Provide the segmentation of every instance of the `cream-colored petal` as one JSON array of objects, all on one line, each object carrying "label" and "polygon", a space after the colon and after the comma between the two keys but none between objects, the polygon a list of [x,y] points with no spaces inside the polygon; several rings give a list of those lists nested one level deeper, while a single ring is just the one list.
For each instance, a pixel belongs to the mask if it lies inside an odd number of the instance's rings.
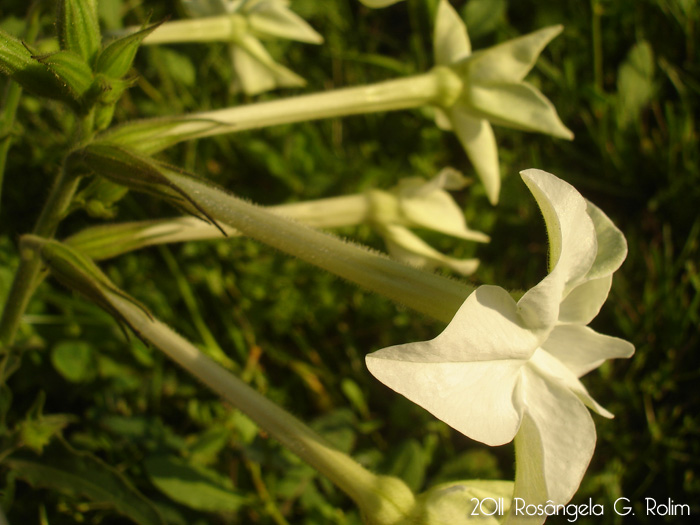
[{"label": "cream-colored petal", "polygon": [[372,353],[365,358],[369,370],[378,380],[428,411],[466,436],[491,446],[502,445],[512,440],[519,426],[520,414],[513,403],[512,394],[518,380],[520,370],[524,362],[519,360],[462,362],[435,362],[439,352],[433,341],[392,347]]},{"label": "cream-colored petal", "polygon": [[232,55],[238,83],[246,94],[256,94],[279,87],[299,87],[305,85],[305,80],[290,70],[275,62],[259,41],[251,35],[245,35],[232,50]]},{"label": "cream-colored petal", "polygon": [[435,23],[434,36],[434,55],[436,65],[448,65],[463,60],[471,54],[471,46],[466,26],[456,11],[447,0],[440,0],[437,11]]},{"label": "cream-colored petal", "polygon": [[[595,447],[596,438],[595,427],[589,412],[580,400],[565,388],[544,378],[527,365],[522,371],[521,389],[524,408],[521,426],[515,438],[516,470],[514,497],[521,498],[528,504],[545,504],[548,499],[557,504],[566,504],[577,490],[589,464]],[[511,510],[504,524],[524,523],[522,516],[515,516]]]},{"label": "cream-colored petal", "polygon": [[474,83],[481,85],[491,84],[518,83],[522,81],[534,65],[539,55],[547,44],[563,30],[562,25],[548,27],[526,35],[505,42],[490,48],[474,52],[468,66],[470,77]]},{"label": "cream-colored petal", "polygon": [[475,118],[461,107],[450,108],[449,115],[453,129],[465,150],[474,167],[477,174],[484,185],[487,195],[491,204],[497,204],[500,190],[500,174],[497,147],[494,135],[490,124],[484,119]]},{"label": "cream-colored petal", "polygon": [[587,279],[594,279],[610,275],[620,267],[625,259],[627,254],[627,243],[623,234],[605,214],[602,210],[588,200],[587,203],[587,211],[593,222],[595,227],[598,247],[598,252],[592,267],[587,275]]},{"label": "cream-colored petal", "polygon": [[407,264],[421,268],[433,268],[437,266],[445,266],[463,275],[470,275],[475,272],[479,264],[479,259],[458,259],[447,256],[433,248],[412,232],[403,226],[390,224],[377,226],[377,230],[384,238],[388,251],[392,257]]},{"label": "cream-colored petal", "polygon": [[573,133],[563,124],[551,102],[538,90],[526,82],[516,84],[503,84],[489,85],[471,84],[466,95],[466,102],[471,110],[479,117],[487,119],[494,124],[521,130],[544,133],[560,138],[573,140]]},{"label": "cream-colored petal", "polygon": [[589,408],[599,414],[607,418],[614,418],[613,414],[608,411],[594,400],[585,387],[579,380],[575,373],[561,361],[545,350],[542,347],[537,350],[528,363],[529,367],[548,379],[550,381],[554,382],[567,389],[574,394]]},{"label": "cream-colored petal", "polygon": [[569,324],[563,324],[555,327],[541,347],[564,364],[575,376],[580,377],[600,366],[606,359],[625,358],[632,357],[635,347],[630,343],[621,339],[597,333],[589,327]]},{"label": "cream-colored petal", "polygon": [[488,242],[490,238],[481,232],[470,230],[467,226],[464,213],[449,193],[440,189],[435,189],[426,194],[419,194],[414,197],[406,196],[398,198],[401,212],[410,225],[426,228],[464,239],[479,242]]},{"label": "cream-colored petal", "polygon": [[252,10],[247,19],[251,29],[260,37],[275,37],[288,39],[306,43],[319,44],[323,42],[323,37],[317,32],[303,19],[287,8],[281,5],[273,4],[269,7]]},{"label": "cream-colored petal", "polygon": [[562,323],[574,323],[586,325],[594,319],[607,299],[612,283],[612,273],[610,275],[596,279],[587,280],[571,289],[560,305],[559,312],[559,321]]},{"label": "cream-colored petal", "polygon": [[549,259],[550,273],[537,285],[524,294],[518,303],[521,314],[532,329],[547,330],[553,327],[559,317],[559,307],[567,286],[572,286],[581,280],[589,270],[596,256],[597,246],[594,226],[586,211],[586,202],[574,187],[553,175],[541,170],[530,169],[521,172],[521,176],[535,198],[545,220],[549,242]]}]

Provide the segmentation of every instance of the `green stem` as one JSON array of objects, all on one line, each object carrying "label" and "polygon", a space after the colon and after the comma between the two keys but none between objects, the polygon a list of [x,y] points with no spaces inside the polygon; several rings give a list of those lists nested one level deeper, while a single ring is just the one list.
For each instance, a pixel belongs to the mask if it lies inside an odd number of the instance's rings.
[{"label": "green stem", "polygon": [[297,122],[360,114],[415,108],[426,105],[451,106],[462,91],[462,82],[457,75],[445,67],[436,67],[424,74],[368,85],[340,89],[278,100],[269,101],[163,119],[148,119],[121,126],[103,135],[105,140],[130,145],[145,153],[153,153],[184,140],[210,136]]},{"label": "green stem", "polygon": [[[12,129],[21,96],[22,89],[20,85],[12,80],[8,80],[3,103],[2,115],[0,117],[0,205],[2,201],[2,191],[7,158],[12,140]],[[37,7],[40,2],[34,2],[29,8],[27,28],[23,39],[27,42],[31,42],[35,39],[40,27],[40,11]]]},{"label": "green stem", "polygon": [[[40,280],[40,274],[42,265],[41,260],[32,250],[20,250],[20,261],[0,321],[0,354],[5,354],[3,360],[0,364],[0,384],[4,383],[6,367],[11,354],[9,350],[13,343],[22,317],[33,293]],[[73,196],[79,185],[79,178],[67,170],[64,161],[57,179],[54,184],[33,230],[35,235],[47,238],[53,237],[58,226],[70,204]],[[91,114],[80,123],[75,143],[79,143],[91,136],[93,119]]]}]

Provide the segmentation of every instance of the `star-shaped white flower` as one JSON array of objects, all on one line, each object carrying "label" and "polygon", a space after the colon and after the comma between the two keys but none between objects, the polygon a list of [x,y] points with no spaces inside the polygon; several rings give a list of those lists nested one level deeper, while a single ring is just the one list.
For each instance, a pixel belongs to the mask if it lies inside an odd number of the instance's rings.
[{"label": "star-shaped white flower", "polygon": [[287,68],[274,61],[258,39],[275,38],[284,38],[301,42],[319,44],[324,39],[301,18],[290,10],[288,0],[183,0],[182,4],[188,14],[193,17],[209,17],[227,15],[231,17],[231,23],[235,25],[234,37],[229,49],[235,73],[233,87],[249,94],[256,94],[281,87],[299,87],[305,85],[305,80]]},{"label": "star-shaped white flower", "polygon": [[486,189],[489,199],[493,204],[497,203],[500,187],[500,175],[496,143],[490,123],[523,130],[545,133],[561,138],[572,139],[574,135],[560,120],[553,105],[539,90],[523,80],[546,45],[561,32],[562,26],[552,26],[480,51],[472,52],[466,26],[447,0],[441,0],[438,7],[434,32],[434,51],[436,65],[448,66],[464,80],[464,88],[459,100],[451,107],[437,109],[436,122],[441,128],[454,131],[458,137]]},{"label": "star-shaped white flower", "polygon": [[443,265],[467,276],[477,270],[479,259],[458,259],[447,256],[429,245],[408,228],[421,228],[432,230],[463,239],[478,242],[487,242],[491,239],[484,233],[469,229],[462,210],[446,190],[459,190],[466,186],[468,181],[460,172],[452,168],[445,168],[432,179],[427,181],[421,177],[411,177],[402,179],[396,187],[388,191],[374,189],[367,192],[369,204],[368,219],[377,232],[383,237],[389,252],[394,258],[417,267],[433,267]]},{"label": "star-shaped white flower", "polygon": [[623,235],[597,207],[585,201],[573,187],[550,174],[537,170],[526,170],[522,175],[544,215],[550,243],[549,274],[516,303],[507,291],[497,286],[482,286],[469,296],[446,329],[433,340],[390,347],[368,355],[366,361],[370,372],[381,381],[467,436],[492,446],[504,444],[515,438],[517,462],[515,496],[533,504],[546,502],[566,503],[575,492],[592,456],[596,438],[595,427],[586,406],[606,417],[613,416],[594,401],[578,378],[608,359],[631,356],[634,350],[631,344],[620,339],[599,334],[586,326],[599,311],[609,292],[612,275],[626,257],[627,247]]}]

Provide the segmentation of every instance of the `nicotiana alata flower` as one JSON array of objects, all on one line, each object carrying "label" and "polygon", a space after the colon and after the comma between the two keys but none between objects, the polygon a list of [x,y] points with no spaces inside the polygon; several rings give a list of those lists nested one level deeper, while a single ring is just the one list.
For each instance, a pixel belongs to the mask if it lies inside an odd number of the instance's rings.
[{"label": "nicotiana alata flower", "polygon": [[544,215],[550,244],[549,274],[516,303],[504,289],[496,286],[481,286],[468,297],[445,330],[433,340],[389,347],[368,355],[366,361],[370,372],[381,381],[467,436],[492,446],[504,444],[516,438],[516,473],[515,496],[534,504],[546,502],[566,503],[575,492],[592,456],[596,438],[594,423],[585,405],[607,418],[613,416],[593,400],[578,378],[608,359],[632,356],[634,349],[631,344],[620,339],[599,334],[586,326],[597,314],[608,295],[613,274],[628,253],[624,236],[598,208],[583,199],[573,187],[550,174],[537,170],[527,170],[521,173]]},{"label": "nicotiana alata flower", "polygon": [[389,252],[394,258],[418,267],[431,267],[443,265],[465,275],[469,275],[475,271],[479,263],[478,259],[458,259],[447,256],[433,248],[408,228],[422,228],[436,231],[455,237],[478,242],[489,242],[489,237],[482,233],[468,228],[462,211],[453,198],[446,190],[458,190],[466,186],[468,180],[459,172],[451,168],[445,168],[436,176],[428,181],[420,177],[403,178],[398,185],[390,191],[372,190],[366,192],[369,204],[368,220],[384,239]]},{"label": "nicotiana alata flower", "polygon": [[573,139],[573,134],[560,120],[553,105],[539,90],[523,80],[546,45],[561,32],[562,26],[552,26],[483,50],[472,52],[466,26],[447,0],[441,0],[438,6],[434,32],[434,51],[436,65],[448,66],[464,80],[464,86],[458,101],[450,107],[442,107],[437,110],[436,122],[441,128],[455,131],[485,187],[490,201],[495,204],[498,200],[500,185],[500,175],[496,143],[490,123],[530,131],[546,133],[560,138]]},{"label": "nicotiana alata flower", "polygon": [[289,9],[289,0],[183,0],[182,4],[188,14],[199,20],[170,22],[162,25],[145,43],[149,44],[172,42],[224,40],[230,41],[229,50],[234,70],[233,88],[249,94],[256,94],[281,87],[298,87],[306,85],[304,79],[275,61],[261,43],[260,39],[283,38],[308,43],[320,44],[323,39],[309,24]]}]

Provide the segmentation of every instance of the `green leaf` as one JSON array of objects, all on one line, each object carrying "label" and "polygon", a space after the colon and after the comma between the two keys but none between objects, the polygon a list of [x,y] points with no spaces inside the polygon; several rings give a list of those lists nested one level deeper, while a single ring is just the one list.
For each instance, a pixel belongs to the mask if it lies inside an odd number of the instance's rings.
[{"label": "green leaf", "polygon": [[58,436],[63,428],[76,419],[73,415],[59,414],[43,415],[43,409],[46,397],[44,392],[40,391],[35,401],[28,411],[25,419],[17,425],[21,445],[25,446],[39,453],[53,440],[55,436]]},{"label": "green leaf", "polygon": [[90,65],[101,47],[101,36],[98,22],[96,0],[59,0],[58,5],[56,25],[61,48],[75,53],[82,57]]},{"label": "green leaf", "polygon": [[137,32],[118,39],[109,44],[100,54],[97,60],[96,67],[96,72],[101,73],[111,78],[116,79],[124,77],[130,69],[138,49],[144,38],[160,25],[160,22],[147,27]]},{"label": "green leaf", "polygon": [[651,45],[646,41],[641,41],[631,49],[625,61],[620,67],[618,72],[617,93],[618,100],[617,113],[619,127],[624,128],[639,120],[640,113],[648,105],[655,93],[654,78],[654,55]]},{"label": "green leaf", "polygon": [[147,474],[155,486],[173,500],[194,509],[208,512],[236,511],[247,502],[245,498],[234,492],[232,481],[210,469],[190,465],[181,459],[173,456],[157,456],[146,459],[144,463]]},{"label": "green leaf", "polygon": [[63,377],[72,382],[82,382],[87,381],[94,377],[96,373],[96,365],[93,352],[93,348],[89,343],[82,341],[62,341],[55,345],[51,354],[51,361],[54,367]]},{"label": "green leaf", "polygon": [[41,456],[25,451],[16,452],[4,461],[5,466],[9,467],[17,476],[35,487],[44,487],[68,495],[85,497],[102,506],[107,506],[140,525],[164,525],[164,521],[152,503],[139,492],[125,476],[96,457],[88,453],[76,451],[62,440],[56,440]]}]

